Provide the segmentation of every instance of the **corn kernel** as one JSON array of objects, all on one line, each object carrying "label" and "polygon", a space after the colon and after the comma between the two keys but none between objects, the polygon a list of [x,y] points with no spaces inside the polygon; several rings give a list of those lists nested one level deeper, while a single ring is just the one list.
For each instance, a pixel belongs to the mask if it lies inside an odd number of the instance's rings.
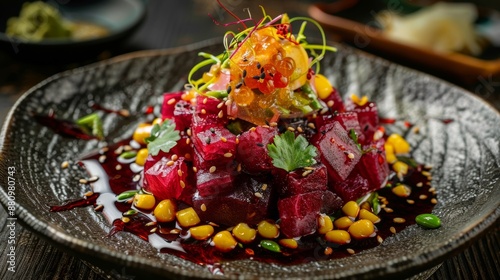
[{"label": "corn kernel", "polygon": [[349,228],[348,231],[352,237],[359,239],[364,238],[371,237],[375,235],[375,230],[374,225],[370,220],[364,219],[360,219],[352,224]]},{"label": "corn kernel", "polygon": [[191,234],[192,237],[197,240],[205,240],[209,238],[214,233],[214,229],[213,226],[209,225],[200,225],[202,226],[191,227],[189,230]]},{"label": "corn kernel", "polygon": [[371,211],[371,206],[369,202],[365,201],[366,202],[363,202],[360,206],[361,209],[365,209],[366,210]]},{"label": "corn kernel", "polygon": [[314,80],[314,85],[316,89],[319,98],[321,99],[325,99],[331,95],[333,91],[333,87],[332,86],[328,79],[324,76],[320,74],[316,74]]},{"label": "corn kernel", "polygon": [[318,222],[319,226],[318,231],[320,234],[325,234],[330,231],[333,230],[333,223],[330,217],[326,215],[323,214],[318,217]]},{"label": "corn kernel", "polygon": [[359,218],[361,219],[365,219],[370,220],[373,224],[380,222],[380,218],[376,215],[370,211],[369,211],[365,209],[361,209],[359,214]]},{"label": "corn kernel", "polygon": [[341,245],[350,243],[351,239],[351,237],[349,233],[347,231],[343,230],[334,230],[327,232],[325,236],[325,239],[330,242]]},{"label": "corn kernel", "polygon": [[185,101],[190,101],[196,97],[196,90],[194,89],[190,89],[192,90],[187,91],[181,95],[181,99]]},{"label": "corn kernel", "polygon": [[151,125],[147,123],[140,123],[134,132],[133,135],[133,140],[141,144],[146,144],[145,142],[145,138],[149,137],[151,133],[152,125]]},{"label": "corn kernel", "polygon": [[136,194],[134,198],[134,205],[138,208],[146,210],[150,210],[154,208],[156,203],[155,198],[153,195],[149,194]]},{"label": "corn kernel", "polygon": [[408,164],[405,163],[401,161],[396,161],[393,165],[392,167],[395,172],[400,173],[404,175],[406,175],[408,172],[408,168],[409,168]]},{"label": "corn kernel", "polygon": [[392,192],[399,197],[403,197],[404,198],[408,197],[411,193],[411,189],[407,186],[403,184],[401,184],[392,188]]},{"label": "corn kernel", "polygon": [[397,158],[394,152],[394,146],[391,144],[386,142],[384,145],[385,152],[386,156],[386,161],[391,164],[397,161]]},{"label": "corn kernel", "polygon": [[237,243],[237,242],[234,238],[229,231],[225,230],[217,233],[213,238],[213,243],[216,249],[223,252],[228,252],[232,250],[236,247]]},{"label": "corn kernel", "polygon": [[256,235],[256,230],[252,228],[251,228],[245,223],[240,223],[234,227],[232,231],[233,234],[240,242],[245,243],[249,243],[253,241],[255,239]]},{"label": "corn kernel", "polygon": [[262,237],[271,239],[276,238],[279,236],[279,229],[274,223],[267,221],[263,220],[265,221],[262,221],[258,224],[257,229],[259,233]]},{"label": "corn kernel", "polygon": [[135,163],[141,166],[145,166],[144,165],[148,157],[148,149],[146,148],[141,148],[137,153],[137,154],[136,158]]},{"label": "corn kernel", "polygon": [[397,134],[392,134],[387,138],[387,143],[391,144],[394,148],[395,155],[396,154],[406,154],[410,152],[410,146],[409,144],[401,135]]},{"label": "corn kernel", "polygon": [[156,207],[153,213],[156,218],[157,222],[170,222],[174,220],[175,219],[175,215],[176,207],[175,203],[169,199],[165,199],[165,200],[160,201]]},{"label": "corn kernel", "polygon": [[286,247],[292,249],[296,249],[298,246],[298,244],[296,240],[294,239],[280,239],[279,242],[280,245],[284,247]]},{"label": "corn kernel", "polygon": [[179,223],[182,227],[190,227],[200,223],[200,218],[192,207],[191,207],[184,209],[177,212],[176,215],[177,219]]},{"label": "corn kernel", "polygon": [[346,203],[342,208],[343,213],[349,217],[350,218],[354,219],[358,216],[360,208],[358,204],[354,201],[350,201]]},{"label": "corn kernel", "polygon": [[348,229],[353,223],[353,222],[349,217],[345,216],[339,218],[334,221],[334,224],[337,229]]}]

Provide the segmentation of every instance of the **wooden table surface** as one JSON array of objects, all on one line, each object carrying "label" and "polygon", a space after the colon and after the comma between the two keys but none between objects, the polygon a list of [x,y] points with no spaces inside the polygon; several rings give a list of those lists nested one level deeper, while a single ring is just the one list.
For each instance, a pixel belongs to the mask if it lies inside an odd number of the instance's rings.
[{"label": "wooden table surface", "polygon": [[[164,48],[178,46],[223,35],[226,29],[212,23],[208,17],[208,13],[221,20],[228,20],[213,0],[155,1],[148,2],[148,15],[138,30],[123,43],[96,56],[70,64],[43,64],[24,61],[15,56],[11,56],[4,52],[0,52],[0,123],[3,123],[8,111],[21,94],[42,80],[56,73],[120,54],[136,50]],[[17,270],[14,274],[7,270],[7,240],[10,232],[7,226],[7,212],[0,206],[0,253],[0,279],[140,279],[139,276],[127,273],[126,269],[104,272],[84,262],[47,242],[25,228],[17,222],[15,231],[17,242],[16,256]],[[498,222],[487,231],[466,250],[446,260],[441,266],[419,277],[433,279],[500,279],[500,222]],[[490,77],[479,77],[477,83],[466,87],[500,111],[500,80]],[[275,15],[285,11],[295,15],[306,15],[308,1],[266,1],[265,5],[268,13]],[[263,3],[263,1],[238,0],[226,1],[230,9],[239,13],[246,7],[253,7]]]}]

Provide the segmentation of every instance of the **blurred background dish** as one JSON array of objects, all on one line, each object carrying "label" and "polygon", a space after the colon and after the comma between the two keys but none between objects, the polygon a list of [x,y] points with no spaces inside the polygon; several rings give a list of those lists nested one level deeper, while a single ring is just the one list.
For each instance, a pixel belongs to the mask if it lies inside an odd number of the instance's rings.
[{"label": "blurred background dish", "polygon": [[14,17],[18,17],[24,4],[32,1],[11,1],[1,4],[0,21],[0,47],[15,56],[34,61],[66,61],[94,55],[132,34],[144,18],[146,13],[145,1],[139,0],[94,0],[92,1],[47,1],[47,5],[53,6],[60,14],[66,23],[75,29],[76,37],[56,38],[45,38],[38,40],[29,39],[17,36],[10,36],[6,34],[8,20]]},{"label": "blurred background dish", "polygon": [[[377,0],[339,0],[314,4],[309,9],[310,16],[319,22],[339,39],[359,48],[391,60],[441,77],[462,85],[470,85],[476,82],[479,76],[500,76],[500,46],[497,41],[500,35],[494,32],[500,23],[499,14],[500,4],[490,3],[490,7],[482,7],[483,3],[450,3],[455,1]],[[452,46],[454,44],[462,45],[457,47]],[[425,41],[430,42],[426,46]],[[450,46],[446,49],[444,45]]]}]

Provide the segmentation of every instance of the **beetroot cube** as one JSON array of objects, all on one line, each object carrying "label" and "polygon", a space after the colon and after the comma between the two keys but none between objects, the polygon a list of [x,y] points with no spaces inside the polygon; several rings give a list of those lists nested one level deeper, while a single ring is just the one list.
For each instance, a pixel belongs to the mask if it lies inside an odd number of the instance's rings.
[{"label": "beetroot cube", "polygon": [[[234,180],[235,184],[234,190],[226,194],[221,194],[207,197],[201,195],[198,191],[193,197],[193,206],[200,218],[204,221],[216,223],[220,225],[233,226],[241,222],[253,225],[269,217],[269,212],[273,199],[272,188],[269,182],[266,189],[262,191],[262,185],[267,182],[265,181],[241,174]],[[262,197],[254,195],[258,192]]]},{"label": "beetroot cube", "polygon": [[182,200],[187,197],[190,197],[194,191],[194,187],[188,184],[187,178],[188,174],[188,167],[183,157],[180,157],[171,165],[166,164],[171,160],[164,157],[146,170],[145,169],[144,178],[147,183],[147,191],[151,192],[158,200],[169,199],[173,199]]},{"label": "beetroot cube", "polygon": [[208,129],[194,134],[192,138],[194,146],[204,160],[218,160],[223,159],[225,154],[230,154],[234,155],[236,152],[236,136],[227,129],[223,127],[212,127]]},{"label": "beetroot cube", "polygon": [[330,191],[331,190],[327,190],[323,192],[322,201],[320,212],[323,213],[328,214],[332,214],[334,213],[342,207],[344,203],[342,199],[336,194]]},{"label": "beetroot cube", "polygon": [[201,197],[202,196],[210,196],[217,195],[230,192],[233,188],[233,181],[236,174],[234,168],[216,168],[215,166],[207,169],[198,169],[196,173],[196,186]]},{"label": "beetroot cube", "polygon": [[280,199],[278,202],[278,209],[281,222],[280,225],[281,233],[290,238],[303,236],[314,233],[318,226],[317,218],[320,213],[322,203],[323,191],[308,192],[310,193],[299,194],[286,198]]},{"label": "beetroot cube", "polygon": [[[279,172],[283,171],[286,175],[284,177],[278,175],[277,178],[278,180],[282,181],[278,189],[281,197],[288,197],[299,194],[306,193],[314,191],[323,191],[327,189],[327,169],[325,165],[320,163],[313,166],[315,169],[310,171],[312,172],[307,175],[303,176],[304,172],[310,172],[304,169],[299,169],[291,172],[287,172],[279,168]],[[281,178],[285,178],[284,180]]]},{"label": "beetroot cube", "polygon": [[364,153],[359,162],[357,168],[363,177],[367,178],[370,184],[372,190],[376,190],[382,187],[385,183],[388,177],[389,173],[389,167],[386,161],[385,151],[384,146],[385,141],[383,137],[377,141],[372,143],[372,145],[362,147],[366,152]]},{"label": "beetroot cube", "polygon": [[327,98],[321,100],[328,104],[328,102],[333,101],[333,105],[330,108],[331,111],[344,112],[345,110],[344,104],[341,96],[340,95],[340,94],[336,88],[334,88],[333,91]]},{"label": "beetroot cube", "polygon": [[194,109],[190,102],[187,102],[183,100],[179,100],[175,105],[175,108],[173,114],[173,118],[176,125],[176,129],[180,131],[184,131],[185,129],[190,127],[192,122],[192,115],[194,111]]},{"label": "beetroot cube", "polygon": [[361,152],[355,142],[349,137],[348,132],[344,129],[340,123],[335,121],[330,126],[330,127],[320,139],[316,145],[321,155],[321,162],[327,166],[330,176],[337,180],[342,181],[346,179],[358,162],[361,156]]},{"label": "beetroot cube", "polygon": [[362,106],[354,105],[350,107],[352,107],[352,111],[357,113],[360,126],[364,134],[366,139],[372,139],[373,135],[379,124],[378,110],[376,104],[372,102],[368,102],[368,103]]},{"label": "beetroot cube", "polygon": [[333,123],[334,121],[338,121],[347,132],[349,133],[352,128],[357,134],[359,144],[360,143],[364,143],[365,137],[361,129],[358,119],[357,113],[352,111],[348,111],[334,115],[324,115],[315,119],[316,125],[319,129],[318,131],[323,131],[329,127],[329,124]]},{"label": "beetroot cube", "polygon": [[183,132],[181,132],[181,137],[177,142],[177,143],[169,152],[169,154],[173,155],[174,154],[176,155],[185,157],[186,162],[187,161],[192,161],[193,151],[193,145],[191,141],[189,136]]},{"label": "beetroot cube", "polygon": [[267,145],[272,143],[274,136],[278,134],[278,130],[275,128],[258,126],[253,129],[244,132],[240,135],[237,150],[237,161],[241,163],[242,169],[249,174],[258,174],[269,173],[273,166],[271,157],[268,154]]},{"label": "beetroot cube", "polygon": [[201,115],[199,116],[207,115],[211,115],[218,116],[221,111],[222,111],[222,119],[226,119],[227,115],[227,111],[226,106],[223,101],[213,97],[208,96],[204,96],[198,95],[196,98],[196,114]]},{"label": "beetroot cube", "polygon": [[357,172],[352,172],[350,176],[346,180],[342,181],[332,181],[332,187],[335,193],[342,198],[342,200],[346,202],[348,201],[355,200],[370,192],[372,190],[369,181]]},{"label": "beetroot cube", "polygon": [[180,91],[181,92],[164,93],[163,98],[162,108],[161,109],[162,119],[172,119],[174,116],[175,106],[178,101],[181,100],[181,97],[184,92]]},{"label": "beetroot cube", "polygon": [[208,170],[210,167],[214,166],[218,168],[226,169],[234,167],[234,155],[233,155],[229,157],[223,156],[214,160],[208,160],[202,158],[201,154],[196,150],[198,149],[193,149],[193,162],[194,166],[198,169],[204,169]]}]

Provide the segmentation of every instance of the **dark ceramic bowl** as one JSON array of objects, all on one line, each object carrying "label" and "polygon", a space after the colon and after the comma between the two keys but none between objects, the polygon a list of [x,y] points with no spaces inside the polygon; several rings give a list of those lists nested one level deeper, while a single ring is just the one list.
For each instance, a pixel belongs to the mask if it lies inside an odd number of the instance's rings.
[{"label": "dark ceramic bowl", "polygon": [[85,22],[97,24],[104,27],[109,30],[109,35],[102,37],[83,40],[59,39],[46,39],[41,41],[35,42],[7,36],[5,33],[7,20],[11,17],[18,16],[23,3],[32,1],[20,1],[16,0],[0,4],[0,48],[17,57],[33,60],[46,62],[55,61],[66,61],[72,58],[79,58],[97,53],[125,38],[132,33],[141,22],[145,16],[146,12],[146,7],[143,0],[103,0],[81,1],[59,1],[58,9],[63,17],[68,20]]},{"label": "dark ceramic bowl", "polygon": [[[437,265],[449,256],[462,250],[500,217],[500,117],[499,113],[468,92],[437,79],[342,46],[337,53],[329,53],[323,61],[323,71],[343,94],[357,93],[368,96],[377,102],[382,117],[407,120],[420,127],[420,134],[409,132],[405,135],[413,148],[413,155],[420,162],[433,165],[433,184],[437,190],[439,202],[433,212],[442,218],[442,227],[434,230],[425,230],[415,224],[385,240],[382,245],[345,258],[328,261],[316,260],[304,265],[284,266],[252,261],[234,261],[223,264],[224,275],[213,275],[205,268],[171,255],[159,253],[147,243],[125,232],[106,238],[110,226],[100,213],[96,213],[91,207],[56,213],[48,212],[48,205],[61,204],[67,200],[81,197],[89,189],[78,184],[78,179],[86,174],[81,168],[60,169],[63,161],[76,159],[81,153],[95,149],[98,143],[65,138],[36,123],[29,113],[47,113],[52,109],[60,119],[74,119],[93,111],[88,107],[89,100],[114,109],[127,108],[133,115],[127,119],[109,113],[102,118],[110,143],[128,137],[141,119],[133,118],[134,114],[140,115],[147,106],[160,103],[162,92],[182,89],[190,67],[199,60],[196,54],[200,51],[215,53],[221,52],[221,43],[206,42],[195,46],[162,51],[150,51],[135,53],[56,75],[44,81],[26,93],[16,104],[9,115],[1,133],[0,175],[1,180],[0,199],[3,205],[8,205],[8,176],[15,177],[15,216],[30,229],[59,246],[108,271],[126,271],[128,275],[153,276],[177,279],[182,278],[280,279],[381,278],[410,276]],[[390,129],[402,132],[404,125],[394,125]],[[16,173],[8,175],[9,167]]]}]

